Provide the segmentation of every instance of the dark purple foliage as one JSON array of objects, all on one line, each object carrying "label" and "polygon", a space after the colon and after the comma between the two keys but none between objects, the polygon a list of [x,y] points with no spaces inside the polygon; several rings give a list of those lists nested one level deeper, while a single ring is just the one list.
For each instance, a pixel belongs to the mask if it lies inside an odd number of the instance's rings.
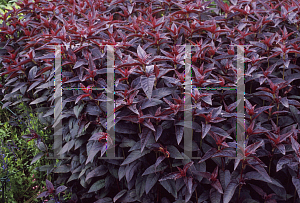
[{"label": "dark purple foliage", "polygon": [[[52,1],[38,0],[34,1],[24,0],[19,9],[13,9],[0,17],[3,22],[0,26],[1,62],[0,76],[5,79],[1,85],[6,105],[14,106],[21,100],[31,105],[40,115],[41,122],[49,126],[53,125],[54,50],[49,45],[62,44],[62,50],[62,87],[83,88],[79,90],[63,90],[63,147],[61,151],[70,160],[61,160],[58,167],[46,166],[50,172],[54,172],[57,179],[54,184],[64,183],[77,195],[80,202],[188,202],[300,202],[300,189],[299,165],[300,161],[299,127],[300,123],[300,68],[299,64],[300,44],[299,34],[300,4],[295,0],[282,1],[274,0],[252,1],[232,0],[228,2],[217,0],[213,1],[191,0],[186,1],[156,0],[120,0],[78,1],[74,0]],[[125,158],[125,160],[98,159],[112,146],[112,138],[106,131],[106,91],[90,89],[106,87],[107,59],[107,50],[104,45],[115,45],[115,142],[116,156]],[[245,100],[245,133],[246,147],[241,149],[245,157],[236,157],[236,110],[238,103],[235,89],[237,78],[237,53],[234,45],[245,45]],[[183,152],[184,141],[185,87],[185,51],[184,44],[192,45],[192,102],[193,121],[189,127],[193,130],[192,155],[201,159],[189,159]],[[48,190],[40,195],[46,196],[55,192],[53,185],[47,181]],[[35,131],[23,137],[41,141]],[[203,89],[215,87],[225,87],[219,90]],[[21,20],[18,15],[25,16]],[[68,202],[78,202],[74,199]]]}]

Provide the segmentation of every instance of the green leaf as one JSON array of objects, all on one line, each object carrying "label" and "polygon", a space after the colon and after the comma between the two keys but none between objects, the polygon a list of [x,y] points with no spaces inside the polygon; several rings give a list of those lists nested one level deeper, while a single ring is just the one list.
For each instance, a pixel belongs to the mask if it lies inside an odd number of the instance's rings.
[{"label": "green leaf", "polygon": [[90,188],[88,192],[89,193],[97,191],[101,189],[105,186],[105,179],[101,179],[101,180],[96,181]]}]

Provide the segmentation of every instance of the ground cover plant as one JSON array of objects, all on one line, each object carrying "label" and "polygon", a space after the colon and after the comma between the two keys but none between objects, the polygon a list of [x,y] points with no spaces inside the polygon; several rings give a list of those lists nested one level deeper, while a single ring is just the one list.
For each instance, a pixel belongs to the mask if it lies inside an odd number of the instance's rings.
[{"label": "ground cover plant", "polygon": [[[38,118],[32,113],[30,108],[21,103],[11,112],[6,109],[0,109],[1,114],[0,131],[1,149],[0,147],[1,155],[1,164],[0,175],[1,179],[7,175],[8,177],[4,191],[4,199],[6,202],[17,203],[41,202],[36,198],[38,195],[38,191],[42,191],[46,186],[44,179],[47,178],[47,173],[43,171],[42,172],[34,170],[38,166],[46,165],[51,160],[43,160],[41,159],[37,161],[32,160],[40,151],[38,147],[35,145],[34,141],[28,142],[21,137],[21,135],[29,133],[28,126],[35,129],[41,136],[45,136],[47,133],[42,130]],[[47,144],[50,144],[47,137],[44,138],[47,139]],[[3,189],[1,183],[1,194]],[[3,200],[1,195],[1,202]]]},{"label": "ground cover plant", "polygon": [[[192,0],[185,1],[155,0],[131,0],[87,1],[65,0],[61,1],[25,0],[16,4],[20,7],[8,11],[0,17],[3,22],[0,27],[1,65],[0,73],[3,78],[1,85],[4,105],[12,108],[20,102],[28,103],[38,114],[39,121],[51,129],[54,123],[54,49],[50,45],[62,45],[62,87],[71,89],[62,91],[63,125],[63,145],[61,153],[69,158],[39,168],[53,174],[52,180],[44,180],[48,188],[38,197],[46,199],[51,196],[53,202],[64,202],[61,191],[74,195],[67,202],[213,202],[269,202],[300,202],[300,188],[299,164],[300,160],[299,128],[300,120],[299,110],[300,104],[299,30],[300,4],[295,0],[279,1],[252,1],[232,0],[227,2]],[[113,45],[115,58],[115,143],[116,155],[125,159],[98,159],[105,156],[106,146],[111,147],[111,139],[107,132],[106,91],[92,88],[106,88],[107,60],[107,45]],[[237,52],[235,45],[245,45],[245,148],[243,152],[246,158],[232,158],[236,152],[236,109],[241,100],[237,100],[236,92],[237,70]],[[187,83],[185,69],[185,44],[192,45],[192,125],[184,126],[185,111],[184,106]],[[40,135],[33,130],[23,138],[44,146],[34,160],[51,155],[51,148],[44,145]],[[192,155],[202,159],[190,159],[184,153],[184,127],[192,128]]]}]

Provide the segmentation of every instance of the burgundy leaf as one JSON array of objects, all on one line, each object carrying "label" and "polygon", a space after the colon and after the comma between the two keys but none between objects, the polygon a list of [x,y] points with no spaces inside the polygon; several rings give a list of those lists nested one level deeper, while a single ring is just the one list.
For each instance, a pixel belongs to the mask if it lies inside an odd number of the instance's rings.
[{"label": "burgundy leaf", "polygon": [[293,176],[292,179],[292,181],[294,185],[296,190],[297,190],[298,196],[299,198],[300,196],[300,178]]},{"label": "burgundy leaf", "polygon": [[48,190],[49,193],[53,193],[54,191],[54,187],[52,183],[48,180],[46,178],[46,186]]},{"label": "burgundy leaf", "polygon": [[217,180],[211,183],[212,187],[214,187],[219,193],[223,194],[223,190],[221,185],[218,179]]},{"label": "burgundy leaf", "polygon": [[239,184],[238,183],[235,179],[231,180],[230,182],[227,186],[224,193],[223,202],[225,203],[229,203],[235,192],[235,191]]},{"label": "burgundy leaf", "polygon": [[152,134],[152,131],[147,128],[143,128],[143,130],[141,136],[141,153],[142,153],[147,143],[147,142]]}]

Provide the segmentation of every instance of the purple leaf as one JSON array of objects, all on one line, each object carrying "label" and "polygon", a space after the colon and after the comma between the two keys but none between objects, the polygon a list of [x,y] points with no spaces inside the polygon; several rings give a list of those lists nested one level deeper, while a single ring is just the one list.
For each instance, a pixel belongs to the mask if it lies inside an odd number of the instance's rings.
[{"label": "purple leaf", "polygon": [[236,189],[239,184],[238,183],[235,179],[231,180],[230,182],[227,186],[225,190],[223,199],[223,203],[229,203],[234,194]]},{"label": "purple leaf", "polygon": [[300,199],[300,178],[293,176],[292,179],[292,181],[294,185],[296,190],[297,190],[298,196]]},{"label": "purple leaf", "polygon": [[154,83],[156,79],[154,75],[152,75],[148,77],[144,76],[141,76],[141,85],[143,90],[148,98],[149,99],[151,99],[152,95],[153,87],[154,87]]},{"label": "purple leaf", "polygon": [[57,187],[57,189],[55,191],[56,196],[57,195],[62,192],[66,190],[68,188],[65,186],[61,186]]}]

